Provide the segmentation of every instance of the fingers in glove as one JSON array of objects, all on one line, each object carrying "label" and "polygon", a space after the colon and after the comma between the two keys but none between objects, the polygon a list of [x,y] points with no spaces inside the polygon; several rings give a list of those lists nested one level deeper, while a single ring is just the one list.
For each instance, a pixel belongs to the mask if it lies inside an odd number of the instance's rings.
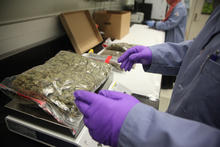
[{"label": "fingers in glove", "polygon": [[87,109],[88,111],[89,105],[88,104],[83,102],[84,101],[76,100],[75,99],[75,103],[80,111],[85,117],[89,117],[89,114],[87,114]]},{"label": "fingers in glove", "polygon": [[134,63],[132,62],[130,62],[126,65],[125,70],[126,71],[130,71]]},{"label": "fingers in glove", "polygon": [[74,93],[74,95],[76,99],[76,100],[83,101],[83,102],[88,104],[89,105],[93,102],[96,97],[96,94],[95,93],[83,90],[76,90]]},{"label": "fingers in glove", "polygon": [[108,98],[114,99],[115,100],[119,100],[126,96],[128,96],[128,95],[123,93],[109,90],[101,90],[100,89],[99,94]]},{"label": "fingers in glove", "polygon": [[138,59],[139,61],[141,57],[142,58],[141,54],[137,53],[132,55],[129,57],[129,61],[130,59],[133,63],[134,62],[136,61],[138,64]]},{"label": "fingers in glove", "polygon": [[135,53],[136,49],[135,51],[134,47],[133,47],[129,49],[123,54],[118,58],[118,62],[122,63],[124,61],[132,54]]},{"label": "fingers in glove", "polygon": [[124,69],[126,65],[129,61],[129,59],[126,59],[125,62],[124,60],[120,66],[121,69]]}]

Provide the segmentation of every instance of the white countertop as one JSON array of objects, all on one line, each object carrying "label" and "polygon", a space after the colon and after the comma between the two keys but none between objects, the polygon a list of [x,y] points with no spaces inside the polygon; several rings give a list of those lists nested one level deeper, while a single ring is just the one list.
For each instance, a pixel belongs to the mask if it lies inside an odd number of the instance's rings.
[{"label": "white countertop", "polygon": [[129,32],[126,36],[119,40],[114,40],[114,43],[121,42],[123,42],[133,44],[149,46],[154,45],[161,43],[163,43],[165,40],[165,32],[149,28],[147,25],[137,24],[133,24],[135,25],[132,25]]}]

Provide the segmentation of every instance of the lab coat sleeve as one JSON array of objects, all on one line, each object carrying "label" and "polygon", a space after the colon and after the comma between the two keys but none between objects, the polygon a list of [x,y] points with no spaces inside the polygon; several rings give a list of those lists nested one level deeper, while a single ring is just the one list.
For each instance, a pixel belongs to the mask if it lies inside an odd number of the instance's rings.
[{"label": "lab coat sleeve", "polygon": [[152,61],[151,65],[145,66],[147,65],[143,65],[144,72],[145,71],[155,73],[159,73],[165,75],[177,75],[177,74],[179,70],[183,59],[187,51],[191,46],[193,42],[193,40],[189,40],[191,41],[186,41],[179,43],[173,43],[169,42],[149,47],[151,49],[152,53]]},{"label": "lab coat sleeve", "polygon": [[168,19],[169,20],[164,21],[166,22],[160,21],[156,22],[155,27],[156,29],[161,30],[170,30],[176,27],[180,22],[187,14],[185,7],[179,7],[175,9],[174,10]]},{"label": "lab coat sleeve", "polygon": [[128,114],[121,128],[118,143],[118,147],[220,147],[220,130],[198,122],[185,119],[168,114],[169,113],[160,112],[153,108],[141,103],[135,105]]}]

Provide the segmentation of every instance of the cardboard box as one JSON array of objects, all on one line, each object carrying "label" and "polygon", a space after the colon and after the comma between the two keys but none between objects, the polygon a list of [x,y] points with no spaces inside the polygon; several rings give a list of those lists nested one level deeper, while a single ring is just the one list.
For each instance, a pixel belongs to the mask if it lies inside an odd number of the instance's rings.
[{"label": "cardboard box", "polygon": [[131,13],[128,11],[96,11],[95,13],[94,11],[93,17],[95,21],[99,26],[99,29],[105,33],[104,36],[106,37],[110,37],[116,39],[120,39],[129,33],[130,25],[130,21]]},{"label": "cardboard box", "polygon": [[96,27],[95,23],[90,14],[89,11],[85,10],[86,11],[79,11],[62,13],[60,16],[61,21],[66,32],[76,52],[76,53],[81,54],[85,52],[102,42],[103,40],[101,35]]}]

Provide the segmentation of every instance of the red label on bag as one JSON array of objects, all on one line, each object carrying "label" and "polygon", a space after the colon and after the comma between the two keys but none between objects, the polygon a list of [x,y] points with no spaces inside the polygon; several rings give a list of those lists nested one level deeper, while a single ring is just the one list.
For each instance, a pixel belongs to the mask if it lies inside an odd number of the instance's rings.
[{"label": "red label on bag", "polygon": [[105,63],[109,63],[112,57],[113,56],[108,56],[105,61]]},{"label": "red label on bag", "polygon": [[105,44],[101,45],[105,48],[108,46]]}]

